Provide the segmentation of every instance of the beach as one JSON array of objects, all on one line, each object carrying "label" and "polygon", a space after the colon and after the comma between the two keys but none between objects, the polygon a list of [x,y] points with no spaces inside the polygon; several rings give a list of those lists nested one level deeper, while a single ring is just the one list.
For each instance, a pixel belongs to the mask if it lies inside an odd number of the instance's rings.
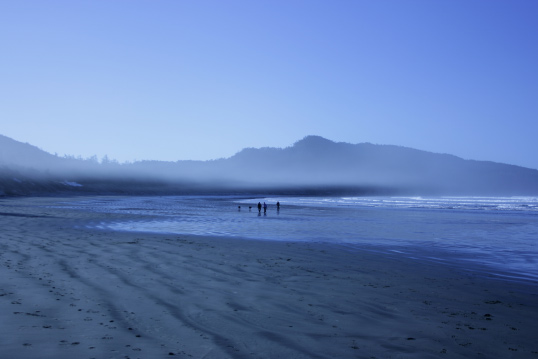
[{"label": "beach", "polygon": [[[90,228],[87,224],[113,220],[135,221],[144,218],[133,214],[86,212],[48,206],[56,197],[0,199],[0,358],[401,358],[538,358],[538,284],[534,282],[506,281],[477,269],[409,259],[396,255],[329,244],[187,235],[126,232]],[[74,197],[61,199],[66,202],[79,200]]]}]

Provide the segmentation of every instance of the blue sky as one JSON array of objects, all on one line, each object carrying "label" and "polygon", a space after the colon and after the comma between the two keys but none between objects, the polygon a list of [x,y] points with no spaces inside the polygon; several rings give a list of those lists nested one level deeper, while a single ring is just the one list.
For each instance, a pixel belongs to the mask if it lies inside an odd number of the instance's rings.
[{"label": "blue sky", "polygon": [[107,155],[120,161],[149,159],[166,160],[196,159],[201,160],[229,157],[245,147],[287,147],[306,135],[316,134],[335,141],[400,145],[429,151],[452,154],[468,159],[489,160],[538,168],[538,1],[526,0],[410,0],[174,1],[105,0],[49,1],[1,0],[0,6],[0,134],[38,146],[48,152],[86,157]]}]

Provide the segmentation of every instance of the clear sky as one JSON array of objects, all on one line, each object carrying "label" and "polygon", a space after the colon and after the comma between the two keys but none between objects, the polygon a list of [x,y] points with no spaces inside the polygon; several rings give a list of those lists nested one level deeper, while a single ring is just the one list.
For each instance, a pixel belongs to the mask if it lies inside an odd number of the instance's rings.
[{"label": "clear sky", "polygon": [[319,135],[335,141],[400,145],[429,151],[452,154],[468,159],[489,160],[538,168],[538,1],[530,0],[225,0],[75,0],[0,0],[0,134],[38,146],[48,152],[86,157],[107,155],[118,160],[202,160],[229,157],[245,147],[286,147],[307,135]]}]

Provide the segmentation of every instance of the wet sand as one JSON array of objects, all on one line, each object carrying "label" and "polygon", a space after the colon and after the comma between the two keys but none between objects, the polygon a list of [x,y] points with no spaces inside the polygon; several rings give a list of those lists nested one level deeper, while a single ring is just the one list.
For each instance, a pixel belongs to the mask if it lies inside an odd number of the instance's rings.
[{"label": "wet sand", "polygon": [[87,229],[84,225],[114,219],[137,219],[132,215],[91,213],[39,207],[59,200],[50,198],[0,199],[0,358],[386,358],[538,358],[538,287],[536,283],[511,283],[459,267],[420,262],[399,256],[360,250],[350,251],[335,245],[259,241],[210,237],[111,232]]}]

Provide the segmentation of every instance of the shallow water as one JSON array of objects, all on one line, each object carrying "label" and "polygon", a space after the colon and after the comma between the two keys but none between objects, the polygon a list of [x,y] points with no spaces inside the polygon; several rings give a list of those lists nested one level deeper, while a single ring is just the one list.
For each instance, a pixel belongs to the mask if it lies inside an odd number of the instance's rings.
[{"label": "shallow water", "polygon": [[[226,196],[182,196],[178,197],[126,197],[103,199],[88,199],[57,205],[92,211],[141,215],[135,220],[124,222],[108,222],[92,225],[97,228],[110,230],[241,237],[250,239],[321,242],[356,248],[387,251],[408,257],[444,263],[479,264],[491,268],[491,272],[511,278],[538,281],[538,197],[445,197],[433,198],[411,197],[362,197],[330,198],[310,197],[253,198],[249,199]],[[268,213],[258,213],[256,205],[259,201],[269,203]],[[282,204],[279,212],[274,205],[278,200]]]}]

